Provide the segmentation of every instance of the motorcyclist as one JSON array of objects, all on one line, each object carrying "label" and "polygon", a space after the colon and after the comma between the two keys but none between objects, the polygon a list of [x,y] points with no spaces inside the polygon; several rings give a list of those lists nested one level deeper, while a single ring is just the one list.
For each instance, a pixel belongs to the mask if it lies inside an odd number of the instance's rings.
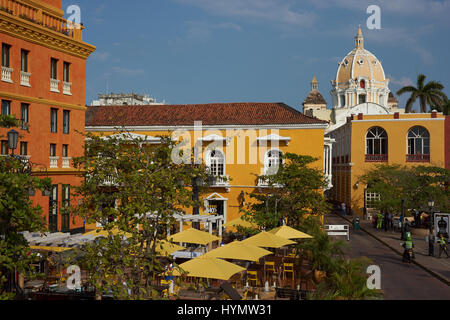
[{"label": "motorcyclist", "polygon": [[[414,245],[411,236],[412,235],[408,232],[407,231],[406,238],[407,240],[401,245],[404,247],[403,262],[407,262],[410,263],[412,262],[413,254],[412,250],[413,252]],[[410,253],[411,250],[411,255]]]},{"label": "motorcyclist", "polygon": [[445,253],[448,259],[449,256],[447,250],[447,242],[443,234],[440,235],[439,246],[439,259],[441,256],[442,252],[446,252]]}]

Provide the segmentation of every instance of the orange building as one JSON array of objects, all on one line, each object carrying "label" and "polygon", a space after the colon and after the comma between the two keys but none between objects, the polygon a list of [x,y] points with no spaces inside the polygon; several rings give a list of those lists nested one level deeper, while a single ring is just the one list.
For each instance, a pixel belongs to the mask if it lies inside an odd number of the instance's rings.
[{"label": "orange building", "polygon": [[[64,213],[64,205],[77,199],[70,199],[70,188],[80,184],[80,180],[72,166],[71,158],[83,155],[83,137],[77,131],[84,132],[85,114],[86,61],[90,54],[95,51],[95,47],[82,41],[83,25],[70,25],[63,17],[65,12],[61,9],[61,0],[0,0],[0,37],[2,56],[0,89],[1,113],[15,115],[21,122],[18,147],[15,153],[26,157],[33,165],[33,171],[36,176],[52,178],[53,187],[49,198],[38,192],[31,199],[42,207],[50,231],[78,232],[84,228],[84,221],[77,218],[73,219]],[[0,129],[2,144],[1,152],[3,156],[9,152],[5,139],[8,129]]]}]

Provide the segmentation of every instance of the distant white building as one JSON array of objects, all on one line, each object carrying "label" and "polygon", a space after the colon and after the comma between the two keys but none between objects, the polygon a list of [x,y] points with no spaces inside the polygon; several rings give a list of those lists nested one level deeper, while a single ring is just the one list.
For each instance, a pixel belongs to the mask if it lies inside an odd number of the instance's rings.
[{"label": "distant white building", "polygon": [[92,101],[91,106],[107,106],[130,105],[165,105],[165,101],[161,102],[158,102],[153,98],[148,95],[140,95],[133,93],[124,93],[116,94],[112,93],[110,94],[98,94],[98,100]]}]

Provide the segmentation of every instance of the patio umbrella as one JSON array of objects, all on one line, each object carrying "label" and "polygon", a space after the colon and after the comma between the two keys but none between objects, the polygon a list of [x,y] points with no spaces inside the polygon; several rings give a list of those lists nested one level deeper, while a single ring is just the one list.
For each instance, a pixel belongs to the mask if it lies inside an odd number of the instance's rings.
[{"label": "patio umbrella", "polygon": [[279,248],[288,245],[297,243],[295,242],[278,236],[268,232],[263,231],[253,236],[242,241],[242,243],[246,244],[255,245],[253,246],[272,248]]},{"label": "patio umbrella", "polygon": [[307,234],[288,226],[282,226],[269,231],[268,232],[270,233],[283,238],[288,239],[300,239],[313,238],[313,237]]},{"label": "patio umbrella", "polygon": [[[273,248],[279,248],[288,245],[297,243],[296,242],[280,237],[268,232],[263,231],[253,236],[242,241],[244,244],[248,244],[255,245],[260,247]],[[264,283],[266,280],[266,266],[264,260]]]},{"label": "patio umbrella", "polygon": [[[209,258],[202,256],[197,258],[196,258],[179,265],[179,267],[183,270],[188,277],[192,277],[224,280],[228,280],[235,274],[241,272],[245,270],[245,268],[239,266],[221,259],[213,258]],[[178,270],[174,270],[173,275],[176,276],[180,276],[181,274]]]},{"label": "patio umbrella", "polygon": [[236,241],[215,249],[203,255],[209,258],[209,257],[240,260],[251,261],[257,262],[261,258],[267,255],[273,254],[272,252],[256,246],[248,244],[245,244],[239,241]]},{"label": "patio umbrella", "polygon": [[169,242],[166,240],[158,240],[156,244],[156,253],[159,255],[164,256],[168,256],[175,252],[187,249],[183,247]]},{"label": "patio umbrella", "polygon": [[168,240],[173,242],[188,243],[203,245],[205,245],[215,241],[220,240],[220,238],[216,236],[210,234],[206,232],[201,231],[194,228],[190,228],[190,229],[180,232],[169,237]]},{"label": "patio umbrella", "polygon": [[247,221],[246,221],[241,218],[237,218],[223,225],[225,227],[235,227],[240,226],[246,228],[258,228],[258,226],[254,223]]},{"label": "patio umbrella", "polygon": [[[103,229],[104,228],[98,228],[100,229],[93,230],[89,232],[83,234],[84,236],[89,235],[99,236],[103,236],[107,237],[108,235],[108,231]],[[112,235],[119,235],[117,234],[125,235],[125,237],[129,238],[133,235],[131,233],[127,233],[119,230],[116,228],[115,228],[111,230]]]}]

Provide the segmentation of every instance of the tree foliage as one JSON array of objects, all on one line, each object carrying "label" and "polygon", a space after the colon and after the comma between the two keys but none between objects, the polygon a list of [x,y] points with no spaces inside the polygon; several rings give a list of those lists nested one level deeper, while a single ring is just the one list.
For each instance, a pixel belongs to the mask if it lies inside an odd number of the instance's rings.
[{"label": "tree foliage", "polygon": [[257,177],[268,182],[269,191],[263,193],[255,192],[249,194],[250,198],[255,199],[242,209],[245,219],[252,221],[264,228],[269,229],[279,226],[284,219],[289,226],[300,229],[305,219],[308,215],[322,215],[327,211],[328,205],[324,197],[323,192],[326,182],[321,171],[312,167],[311,164],[319,160],[310,156],[299,155],[291,153],[288,153],[283,156],[283,164],[279,166],[277,172],[271,175],[264,175]]},{"label": "tree foliage", "polygon": [[410,113],[412,109],[414,103],[419,99],[420,107],[420,113],[427,113],[427,106],[441,106],[447,100],[447,96],[443,92],[444,87],[440,82],[432,81],[425,83],[426,76],[420,73],[417,78],[417,86],[406,86],[397,91],[397,95],[401,95],[405,93],[410,93],[410,97],[407,102],[405,108],[405,113]]},{"label": "tree foliage", "polygon": [[50,179],[41,179],[32,176],[26,164],[18,158],[9,156],[7,157],[0,157],[0,273],[0,298],[10,299],[15,297],[15,292],[9,292],[8,278],[16,272],[21,273],[29,277],[35,275],[30,265],[36,259],[36,255],[31,253],[27,242],[21,232],[26,231],[46,231],[45,222],[42,216],[42,208],[39,206],[34,206],[29,196],[29,190],[41,190],[48,189],[51,184]]},{"label": "tree foliage", "polygon": [[377,209],[396,212],[400,212],[402,199],[404,199],[406,208],[413,208],[428,211],[427,202],[431,197],[435,201],[435,205],[443,212],[450,210],[450,192],[448,188],[450,181],[450,171],[444,168],[432,166],[425,166],[421,165],[417,166],[385,165],[379,165],[368,171],[360,177],[360,181],[366,184],[371,191],[380,194],[380,201],[374,202]]},{"label": "tree foliage", "polygon": [[204,165],[175,164],[170,157],[176,145],[169,137],[161,137],[161,144],[150,144],[142,138],[124,134],[106,137],[87,136],[85,156],[73,160],[74,164],[85,178],[83,184],[75,190],[76,195],[84,200],[72,211],[85,219],[87,223],[100,223],[107,232],[108,236],[84,247],[84,266],[90,273],[90,281],[99,294],[112,294],[115,298],[126,299],[150,299],[156,297],[151,281],[156,274],[164,270],[164,262],[156,253],[158,240],[165,239],[168,226],[175,222],[174,213],[182,213],[184,208],[202,205],[193,199],[190,186],[192,179],[197,177],[204,181],[209,180]]}]

